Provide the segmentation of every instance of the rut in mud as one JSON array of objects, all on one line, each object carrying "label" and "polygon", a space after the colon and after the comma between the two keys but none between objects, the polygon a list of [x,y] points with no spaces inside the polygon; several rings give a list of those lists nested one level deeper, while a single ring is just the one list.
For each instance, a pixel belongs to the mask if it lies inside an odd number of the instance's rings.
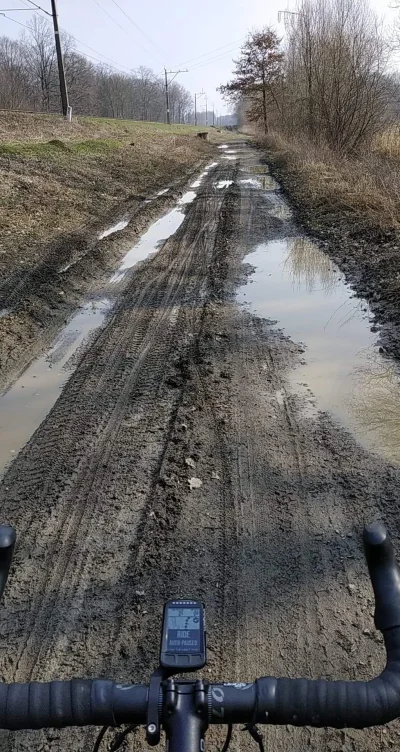
[{"label": "rut in mud", "polygon": [[[239,306],[234,293],[250,271],[241,262],[259,244],[298,235],[288,212],[276,209],[282,198],[265,194],[269,176],[256,151],[243,145],[232,148],[206,175],[178,230],[132,274],[105,326],[88,348],[53,408],[8,470],[1,487],[2,518],[17,526],[19,541],[6,597],[0,613],[2,677],[7,681],[107,676],[125,681],[146,681],[157,662],[162,603],[170,596],[197,596],[207,603],[209,644],[208,679],[248,680],[263,674],[367,678],[382,667],[382,644],[372,622],[373,603],[360,543],[363,522],[379,517],[389,526],[399,551],[399,470],[364,449],[325,413],[303,411],[303,396],[289,387],[289,373],[308,353],[277,326]],[[389,729],[368,732],[276,728],[265,729],[266,749],[375,750],[398,744],[400,726],[394,723]],[[68,730],[1,735],[0,749],[87,750],[94,739],[95,731]],[[249,750],[254,744],[236,730],[231,748]],[[191,476],[202,480],[201,488],[189,490]],[[254,186],[254,174],[265,175],[265,186]],[[223,737],[213,731],[215,744]]]}]

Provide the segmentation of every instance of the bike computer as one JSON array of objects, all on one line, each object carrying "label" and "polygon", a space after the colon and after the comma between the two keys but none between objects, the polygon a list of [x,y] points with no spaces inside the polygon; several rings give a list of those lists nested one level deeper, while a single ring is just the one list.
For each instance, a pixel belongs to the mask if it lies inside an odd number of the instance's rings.
[{"label": "bike computer", "polygon": [[202,668],[206,662],[206,640],[204,604],[200,601],[194,600],[169,600],[164,607],[162,635],[160,658],[160,665],[164,668],[176,671],[192,671]]}]

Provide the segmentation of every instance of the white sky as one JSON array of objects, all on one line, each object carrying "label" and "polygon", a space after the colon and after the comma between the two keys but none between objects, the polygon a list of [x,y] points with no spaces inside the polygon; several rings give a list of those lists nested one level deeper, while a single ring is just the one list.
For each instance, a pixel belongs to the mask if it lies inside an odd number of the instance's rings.
[{"label": "white sky", "polygon": [[[146,34],[152,40],[153,44],[120,11],[113,0],[58,0],[60,26],[97,52],[91,51],[78,43],[79,50],[95,57],[100,53],[110,58],[123,70],[145,65],[160,73],[165,65],[169,68],[189,68],[189,73],[180,74],[179,80],[193,94],[203,89],[207,94],[210,110],[214,101],[216,110],[222,115],[228,108],[215,89],[230,79],[232,67],[232,59],[237,53],[244,36],[249,29],[272,24],[280,34],[284,32],[277,20],[278,11],[295,7],[295,0],[194,0],[143,0],[136,2],[129,0],[115,0],[118,4]],[[372,7],[389,21],[396,16],[396,12],[389,7],[390,0],[370,0]],[[16,38],[23,29],[12,21],[0,16],[0,33]],[[25,0],[0,0],[0,9],[21,8],[30,4]],[[30,12],[8,12],[8,16],[23,23],[30,17]],[[50,0],[35,0],[40,7],[50,10]],[[99,5],[112,16],[116,23],[105,14]]]}]

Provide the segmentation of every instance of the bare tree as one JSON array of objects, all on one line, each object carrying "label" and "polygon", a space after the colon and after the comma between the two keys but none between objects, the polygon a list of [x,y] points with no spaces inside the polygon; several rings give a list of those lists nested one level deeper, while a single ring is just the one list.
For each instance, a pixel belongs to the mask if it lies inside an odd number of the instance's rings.
[{"label": "bare tree", "polygon": [[32,84],[32,90],[35,108],[45,111],[50,111],[52,102],[57,95],[58,87],[56,55],[54,41],[54,35],[47,20],[34,14],[32,19],[28,22],[29,30],[29,35],[24,35],[24,46],[26,58],[26,64],[31,76]]},{"label": "bare tree", "polygon": [[302,129],[314,140],[325,141],[338,152],[357,150],[379,130],[388,112],[387,104],[388,80],[386,73],[390,52],[390,47],[375,16],[364,0],[302,0],[292,21],[287,49],[285,77],[286,110],[290,110],[291,118],[287,120],[288,125],[298,131]]},{"label": "bare tree", "polygon": [[262,30],[250,33],[241,51],[240,57],[235,63],[234,77],[232,81],[220,88],[221,93],[231,99],[236,100],[244,97],[247,103],[247,114],[250,121],[262,121],[264,132],[268,133],[269,125],[268,110],[273,106],[279,110],[280,106],[278,93],[279,87],[282,83],[284,54],[280,49],[280,41],[275,32],[269,27]]},{"label": "bare tree", "polygon": [[149,120],[152,102],[158,95],[159,83],[153,71],[145,66],[140,66],[133,74],[134,82],[133,80],[135,105],[135,114],[138,119],[143,120]]},{"label": "bare tree", "polygon": [[[75,113],[83,115],[88,114],[107,117],[139,119],[163,122],[165,115],[165,93],[163,80],[150,69],[143,67],[126,74],[104,65],[95,65],[77,50],[75,39],[64,32],[62,41],[66,76],[71,104]],[[23,35],[21,41],[14,41],[4,37],[0,37],[0,107],[12,109],[30,109],[53,112],[60,112],[60,97],[53,28],[46,19],[35,16],[29,24],[29,31]],[[171,100],[174,122],[187,122],[192,108],[192,98],[187,90],[175,82],[171,87]]]},{"label": "bare tree", "polygon": [[29,88],[29,81],[24,59],[24,49],[20,42],[8,39],[7,37],[0,37],[0,107],[4,109],[17,109],[29,100],[30,95]]}]

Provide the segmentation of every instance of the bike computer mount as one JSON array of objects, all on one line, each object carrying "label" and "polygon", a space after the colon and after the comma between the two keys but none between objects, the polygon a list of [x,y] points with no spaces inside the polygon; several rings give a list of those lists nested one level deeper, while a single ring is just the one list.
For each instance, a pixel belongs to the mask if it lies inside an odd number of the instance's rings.
[{"label": "bike computer mount", "polygon": [[149,691],[146,735],[147,743],[151,746],[155,746],[160,739],[159,696],[162,682],[175,674],[195,671],[203,667],[206,663],[206,645],[205,608],[202,601],[187,599],[174,599],[166,602],[164,606],[160,653],[160,664],[157,670],[151,675]]}]

